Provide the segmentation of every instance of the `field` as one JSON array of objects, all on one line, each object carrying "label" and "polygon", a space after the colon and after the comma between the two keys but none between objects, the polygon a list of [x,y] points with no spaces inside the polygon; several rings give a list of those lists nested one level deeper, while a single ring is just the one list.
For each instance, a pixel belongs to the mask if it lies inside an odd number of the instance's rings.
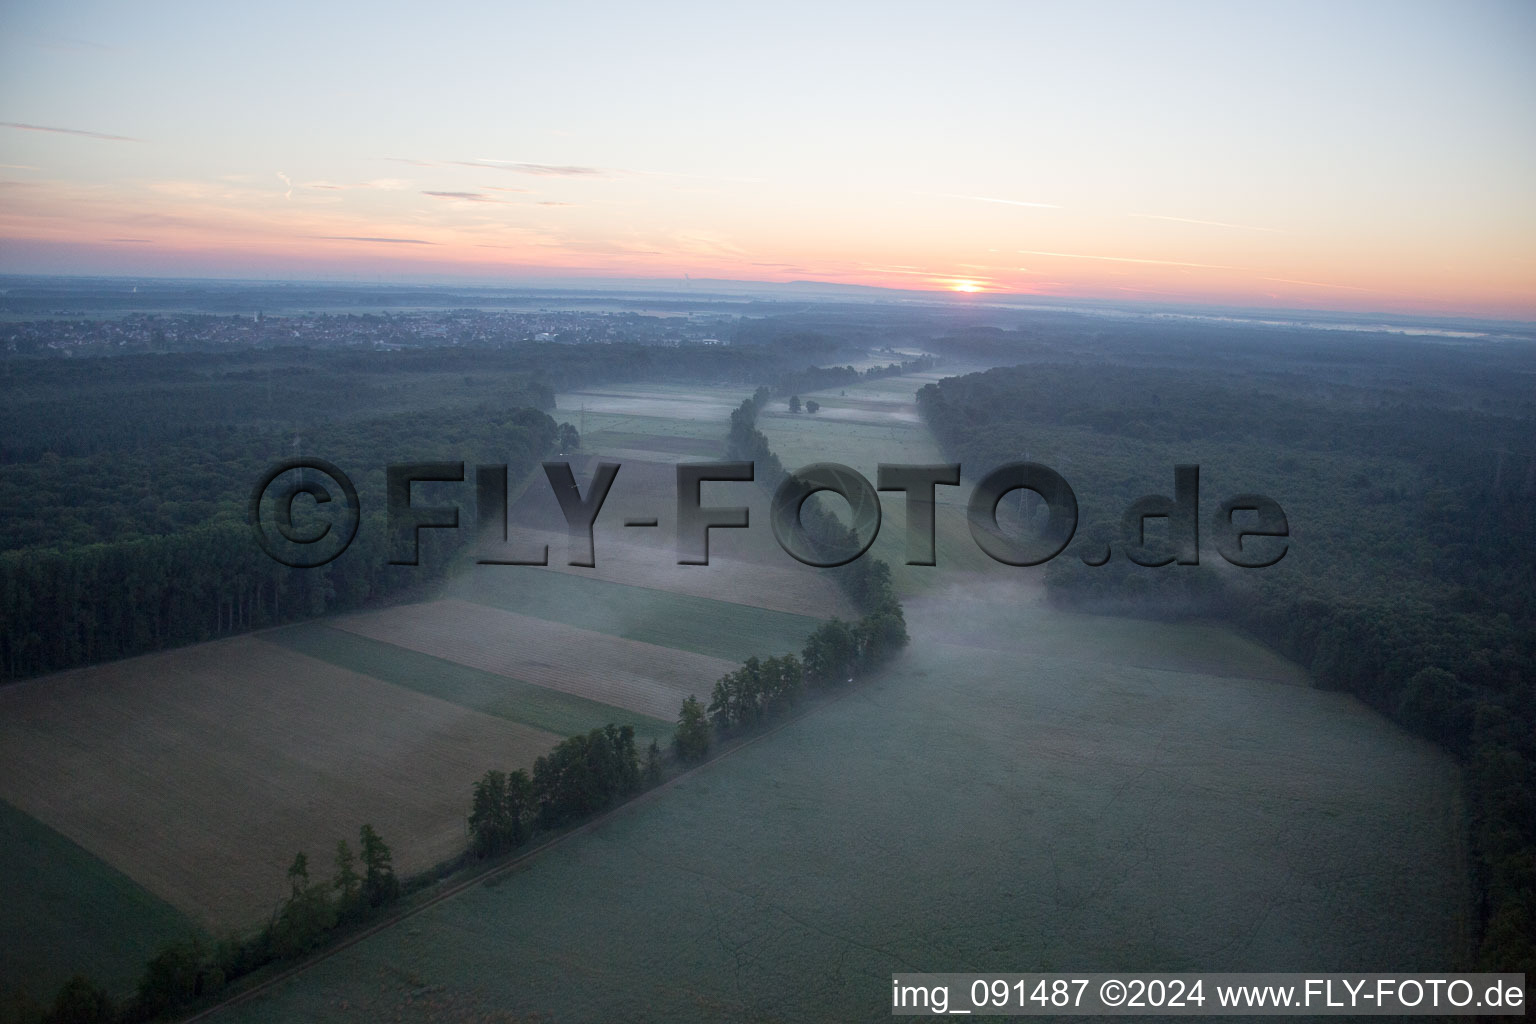
[{"label": "field", "polygon": [[0,800],[0,877],[6,883],[6,913],[0,916],[0,948],[5,950],[2,986],[24,980],[34,992],[52,992],[84,963],[93,963],[101,981],[114,990],[129,990],[160,943],[184,938],[201,930],[188,918],[62,835]]},{"label": "field", "polygon": [[[838,462],[856,469],[873,485],[877,483],[879,464],[941,464],[947,461],[917,411],[914,399],[916,390],[955,371],[917,373],[862,382],[851,387],[801,394],[801,400],[813,399],[821,405],[817,413],[789,413],[786,399],[773,402],[760,414],[758,427],[788,470],[818,462]],[[960,487],[936,487],[935,543],[936,566],[907,566],[905,496],[899,492],[881,492],[882,526],[870,553],[891,565],[899,591],[906,595],[920,594],[953,578],[956,572],[992,579],[1034,578],[1029,573],[995,563],[976,546],[966,521],[966,502],[985,467],[963,467]],[[824,505],[835,514],[847,509],[841,498],[827,497]]]},{"label": "field", "polygon": [[[1294,970],[1439,970],[1465,956],[1469,924],[1457,769],[1448,757],[1394,729],[1350,697],[1316,690],[1298,667],[1222,628],[1074,615],[1048,608],[1034,573],[990,564],[978,572],[945,559],[945,542],[970,544],[960,506],[940,510],[940,566],[899,568],[914,643],[892,670],[561,845],[357,945],[218,1019],[259,1024],[289,1020],[550,1021],[885,1020],[892,970]],[[939,462],[925,429],[896,417],[885,423],[783,413],[759,421],[788,464],[842,460],[873,477],[877,461]],[[898,378],[858,388],[858,402],[899,407],[916,383]],[[902,508],[887,501],[881,544],[899,546]]]},{"label": "field", "polygon": [[[819,619],[857,617],[857,611],[821,570],[800,564],[778,547],[769,525],[770,494],[749,482],[705,482],[700,489],[702,506],[747,507],[749,528],[709,530],[709,565],[679,565],[676,544],[677,475],[674,462],[637,458],[599,445],[600,436],[583,442],[583,455],[567,457],[579,486],[586,488],[598,461],[617,462],[620,467],[594,526],[594,567],[571,566],[565,522],[547,481],[533,480],[514,504],[509,541],[517,557],[528,557],[547,545],[549,566],[543,567],[480,565],[468,573],[471,584],[495,580],[501,587],[525,587],[530,594],[540,593],[543,586],[530,582],[546,571],[643,589],[653,601],[659,591]],[[623,525],[628,518],[655,518],[657,527],[635,528]],[[722,454],[709,457],[686,457],[684,461],[720,461]],[[755,617],[736,614],[732,623],[739,625]],[[762,621],[783,621],[781,617],[767,616]],[[722,438],[728,426],[716,424]],[[639,443],[630,436],[625,444]]]},{"label": "field", "polygon": [[[1455,767],[1344,696],[1316,691],[1297,667],[1223,629],[1071,615],[1045,607],[1036,571],[998,566],[976,548],[963,518],[975,473],[939,492],[938,567],[905,567],[903,497],[886,493],[877,553],[895,569],[914,643],[893,670],[524,864],[335,956],[222,1020],[662,1020],[883,1019],[889,972],[904,969],[1443,969],[1465,950],[1466,909]],[[66,922],[98,901],[126,930],[55,937],[53,959],[126,980],[134,957],[182,923],[214,933],[261,922],[284,892],[284,868],[300,847],[317,859],[367,819],[391,841],[404,871],[461,850],[470,782],[488,768],[527,766],[560,737],[613,721],[665,742],[683,696],[703,695],[743,657],[797,650],[819,619],[856,614],[826,575],[783,554],[767,525],[768,495],[752,484],[706,484],[704,504],[750,507],[751,529],[711,531],[709,566],[677,565],[675,462],[716,459],[738,391],[653,386],[558,395],[560,418],[582,423],[583,450],[567,455],[583,487],[598,459],[623,464],[595,530],[596,568],[568,566],[564,521],[540,473],[517,493],[512,541],[550,547],[550,566],[469,565],[433,599],[69,673],[0,690],[0,799],[11,802],[4,877],[35,877],[45,856],[94,881],[70,892]],[[911,398],[932,375],[910,375],[821,394],[815,416],[770,405],[758,423],[787,466],[844,461],[875,481],[877,463],[943,461]],[[655,516],[658,527],[625,527],[625,518]]]},{"label": "field", "polygon": [[334,621],[338,628],[485,671],[527,681],[535,685],[662,719],[673,717],[686,696],[706,694],[716,679],[735,668],[733,662],[642,643],[454,599],[445,599],[422,605],[409,605]]},{"label": "field", "polygon": [[[1031,600],[1027,588],[1013,594],[942,593],[908,602],[915,643],[893,671],[529,863],[349,949],[218,1020],[236,1022],[407,1020],[663,1021],[888,1019],[889,973],[899,970],[1306,970],[1434,970],[1453,962],[1465,942],[1457,771],[1446,757],[1396,731],[1350,698],[1293,685],[1273,656],[1223,631],[1065,615]],[[1023,643],[979,649],[956,639],[978,629]]]},{"label": "field", "polygon": [[470,783],[492,765],[527,766],[559,738],[553,734],[469,710],[312,659],[252,636],[22,682],[0,690],[0,798],[61,833],[215,934],[264,920],[286,891],[284,873],[296,850],[306,850],[323,865],[338,838],[351,837],[366,820],[395,844],[398,867],[417,871],[459,851]]},{"label": "field", "polygon": [[[667,742],[684,696],[707,696],[716,679],[747,657],[797,651],[823,616],[854,613],[832,583],[779,553],[766,529],[766,498],[750,484],[705,500],[751,504],[757,530],[714,532],[712,566],[678,566],[671,537],[677,460],[719,459],[728,416],[744,395],[737,390],[638,388],[559,396],[562,414],[588,428],[583,452],[570,456],[583,483],[594,457],[620,461],[624,467],[598,526],[598,569],[565,566],[565,531],[542,473],[528,480],[515,507],[520,532],[549,531],[553,567],[469,566],[437,600],[304,624],[38,679],[0,691],[0,877],[27,889],[4,918],[28,956],[6,958],[0,985],[22,984],[45,996],[68,974],[81,969],[125,992],[158,943],[196,930],[215,937],[262,924],[286,892],[285,869],[299,849],[324,873],[335,842],[369,821],[389,840],[402,873],[423,869],[462,850],[471,782],[489,768],[527,768],[562,737],[613,722],[633,726],[641,743]],[[662,516],[645,544],[620,525],[625,514]]]},{"label": "field", "polygon": [[634,727],[642,741],[668,738],[673,727],[671,721],[628,712],[612,706],[485,671],[318,622],[297,625],[266,634],[266,639],[281,643],[305,655],[477,711],[484,712],[562,737],[585,731],[610,722]]},{"label": "field", "polygon": [[[646,643],[736,662],[751,656],[799,651],[806,636],[819,625],[820,619],[808,615],[712,600],[677,591],[637,585],[628,586],[573,572],[541,572],[531,580],[520,567],[486,567],[457,582],[450,593],[511,612],[535,616]],[[606,563],[609,550],[601,546],[599,553]]]}]

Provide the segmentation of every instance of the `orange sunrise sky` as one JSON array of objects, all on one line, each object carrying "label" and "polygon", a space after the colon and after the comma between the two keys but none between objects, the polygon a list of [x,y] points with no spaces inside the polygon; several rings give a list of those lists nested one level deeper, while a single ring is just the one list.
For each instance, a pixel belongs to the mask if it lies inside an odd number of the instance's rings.
[{"label": "orange sunrise sky", "polygon": [[718,4],[408,5],[4,4],[0,76],[0,272],[520,284],[532,280],[709,278],[780,282],[806,280],[959,293],[1536,318],[1536,4],[1303,3],[1299,4],[781,4],[749,8]]}]

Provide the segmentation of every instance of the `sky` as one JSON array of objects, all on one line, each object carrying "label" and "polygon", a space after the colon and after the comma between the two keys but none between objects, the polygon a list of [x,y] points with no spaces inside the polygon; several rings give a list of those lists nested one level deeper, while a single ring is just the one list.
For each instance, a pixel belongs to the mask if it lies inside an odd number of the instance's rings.
[{"label": "sky", "polygon": [[1135,3],[539,3],[0,3],[0,272],[380,281],[459,280],[508,285],[548,277],[818,281],[975,294],[1536,318],[1536,2]]}]

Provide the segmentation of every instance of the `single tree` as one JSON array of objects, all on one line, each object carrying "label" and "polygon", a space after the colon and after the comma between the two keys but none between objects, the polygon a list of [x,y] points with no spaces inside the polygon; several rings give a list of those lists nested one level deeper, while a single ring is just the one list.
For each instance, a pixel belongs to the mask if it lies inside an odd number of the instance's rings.
[{"label": "single tree", "polygon": [[297,898],[309,884],[309,878],[306,854],[301,851],[297,853],[295,858],[287,872],[287,876],[291,887],[291,898]]},{"label": "single tree", "polygon": [[110,995],[83,975],[75,975],[63,984],[55,998],[50,1012],[44,1017],[33,1018],[44,1020],[49,1024],[111,1024],[118,1019]]},{"label": "single tree", "polygon": [[505,802],[505,811],[510,831],[509,835],[512,846],[520,845],[526,838],[528,825],[533,815],[535,807],[532,782],[526,770],[518,769],[508,774]]},{"label": "single tree", "polygon": [[382,906],[394,901],[399,896],[399,884],[392,867],[392,855],[389,848],[370,824],[364,824],[360,830],[360,846],[364,870],[362,893],[365,904],[370,907]]},{"label": "single tree", "polygon": [[197,939],[166,943],[147,964],[138,985],[132,1010],[139,1015],[137,1019],[149,1019],[189,1002],[199,994],[205,952]]},{"label": "single tree", "polygon": [[482,778],[473,784],[471,811],[468,818],[472,849],[480,856],[491,856],[501,852],[508,847],[508,832],[506,820],[506,776],[503,772],[488,770]]},{"label": "single tree", "polygon": [[336,892],[339,903],[339,909],[342,914],[348,914],[356,908],[360,892],[361,880],[356,870],[356,858],[345,838],[337,841],[334,863],[336,872],[331,883]]},{"label": "single tree", "polygon": [[819,411],[820,405],[816,400],[812,399],[805,402],[805,409],[807,413],[814,414]]},{"label": "single tree", "polygon": [[798,395],[796,395],[791,397],[788,404],[789,411],[792,413],[797,414],[801,411],[801,401]]},{"label": "single tree", "polygon": [[520,769],[510,774],[490,770],[474,786],[471,812],[468,820],[472,849],[481,856],[493,856],[521,844],[525,837],[525,824],[533,809],[532,783],[525,771]]},{"label": "single tree", "polygon": [[646,785],[655,785],[661,781],[663,770],[661,750],[657,741],[653,738],[647,749],[646,758],[646,763],[644,771]]},{"label": "single tree", "polygon": [[687,762],[697,762],[707,754],[711,742],[710,727],[704,706],[691,694],[682,704],[679,720],[674,736],[674,745],[679,758]]},{"label": "single tree", "polygon": [[292,893],[268,931],[273,952],[280,958],[298,956],[314,948],[337,921],[337,910],[330,897],[328,884],[310,884],[306,856],[301,852],[296,857],[288,872]]}]

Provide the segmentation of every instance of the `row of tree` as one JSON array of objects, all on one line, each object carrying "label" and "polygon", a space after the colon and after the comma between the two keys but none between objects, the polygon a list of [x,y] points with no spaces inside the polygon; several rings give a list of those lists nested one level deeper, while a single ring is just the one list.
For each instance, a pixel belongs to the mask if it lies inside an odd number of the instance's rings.
[{"label": "row of tree", "polygon": [[[1468,351],[1389,338],[1278,346],[1267,336],[1252,343],[1224,334],[1216,370],[1208,350],[1190,349],[1187,366],[1160,352],[1160,365],[1046,362],[944,380],[919,391],[919,406],[952,458],[985,468],[1025,456],[1070,471],[1084,521],[1072,546],[1049,565],[1046,576],[1052,601],[1082,610],[1164,617],[1208,616],[1234,623],[1309,669],[1320,686],[1350,692],[1402,726],[1441,745],[1464,762],[1483,969],[1536,971],[1536,451],[1536,411],[1528,387],[1530,355],[1493,346]],[[1144,568],[1124,558],[1118,513],[1143,493],[1170,493],[1171,466],[1201,454],[1202,519],[1225,493],[1254,490],[1280,500],[1291,519],[1290,547],[1281,563],[1263,570],[1235,572],[1209,564]],[[1089,567],[1077,555],[1096,562],[1108,546],[1116,551],[1110,563]],[[1329,366],[1327,386],[1318,385],[1317,364]]]},{"label": "row of tree", "polygon": [[[693,695],[683,701],[673,739],[673,751],[683,762],[696,762],[706,756],[716,734],[725,735],[754,728],[790,710],[808,688],[821,689],[852,682],[859,672],[872,670],[900,651],[908,642],[903,609],[895,593],[888,564],[868,556],[830,571],[864,614],[857,622],[849,623],[834,617],[809,634],[799,657],[789,654],[761,659],[754,656],[716,682],[706,706]],[[771,390],[761,387],[732,414],[728,450],[733,458],[755,460],[760,467],[756,477],[766,487],[776,487],[786,473],[756,425],[757,415],[771,398]],[[801,513],[808,535],[820,547],[848,543],[853,533],[817,504],[809,501]]]},{"label": "row of tree", "polygon": [[523,768],[509,772],[490,770],[474,784],[468,826],[471,853],[478,857],[496,856],[524,844],[539,828],[552,829],[578,821],[638,792],[645,780],[660,776],[660,748],[652,742],[642,771],[632,726],[610,724],[563,740],[547,754],[537,759],[531,776]]},{"label": "row of tree", "polygon": [[359,854],[344,839],[337,842],[334,855],[334,874],[328,879],[312,879],[306,853],[298,852],[287,873],[291,892],[261,931],[248,939],[232,938],[211,946],[196,936],[164,945],[147,964],[133,996],[121,1002],[84,975],[76,975],[63,984],[49,1007],[33,1005],[23,994],[12,994],[8,1005],[0,1004],[0,1024],[142,1024],[189,1006],[222,990],[228,983],[263,966],[301,956],[314,950],[338,927],[358,923],[398,900],[402,887],[394,872],[390,848],[372,826],[364,823],[359,832]]},{"label": "row of tree", "polygon": [[[881,560],[867,555],[826,570],[849,596],[871,626],[886,634],[886,641],[901,646],[906,642],[904,613],[895,592],[889,566]],[[788,474],[781,461],[771,449],[765,435],[756,428],[758,414],[772,398],[773,391],[761,386],[731,414],[727,445],[728,458],[755,463],[755,480],[771,492]],[[801,519],[807,538],[821,552],[857,549],[859,540],[851,528],[845,526],[814,496],[801,507]]]},{"label": "row of tree", "polygon": [[[433,557],[418,567],[390,566],[384,524],[384,469],[389,463],[430,459],[507,465],[513,481],[536,469],[539,460],[579,445],[575,430],[550,418],[556,391],[604,380],[766,380],[786,371],[783,355],[771,349],[695,346],[679,349],[629,344],[518,345],[514,351],[441,349],[390,353],[294,349],[60,360],[9,360],[0,365],[0,665],[1,682],[352,609],[426,584],[468,537],[428,530]],[[354,476],[363,516],[353,545],[321,569],[291,569],[268,558],[254,543],[246,513],[251,488],[269,466],[295,454],[320,455]]]}]

